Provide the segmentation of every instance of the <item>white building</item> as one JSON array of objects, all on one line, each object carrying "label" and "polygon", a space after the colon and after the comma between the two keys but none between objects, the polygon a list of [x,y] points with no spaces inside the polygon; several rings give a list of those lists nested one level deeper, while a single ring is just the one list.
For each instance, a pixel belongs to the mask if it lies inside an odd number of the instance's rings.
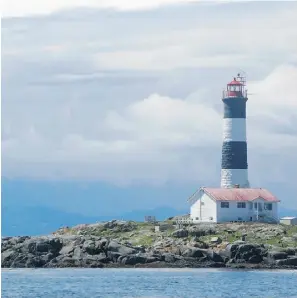
[{"label": "white building", "polygon": [[282,224],[289,225],[297,225],[297,217],[284,217],[280,219],[280,223]]},{"label": "white building", "polygon": [[242,188],[204,188],[202,187],[191,196],[188,201],[192,204],[191,209],[190,216],[193,222],[193,223],[208,222],[220,223],[224,222],[241,221],[250,222],[254,221],[267,222],[279,222],[278,215],[278,204],[280,201],[266,189]]}]

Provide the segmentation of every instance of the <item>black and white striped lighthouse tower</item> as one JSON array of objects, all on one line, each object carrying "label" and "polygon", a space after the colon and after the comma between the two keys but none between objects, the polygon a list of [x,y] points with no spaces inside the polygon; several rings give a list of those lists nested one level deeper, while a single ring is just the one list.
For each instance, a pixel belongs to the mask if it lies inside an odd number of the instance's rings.
[{"label": "black and white striped lighthouse tower", "polygon": [[246,82],[245,78],[239,74],[227,85],[227,89],[223,91],[224,114],[223,125],[223,140],[222,153],[221,176],[221,188],[231,188],[235,187],[246,188],[250,187],[248,179],[247,147],[246,132],[246,103],[248,99],[247,97]]}]

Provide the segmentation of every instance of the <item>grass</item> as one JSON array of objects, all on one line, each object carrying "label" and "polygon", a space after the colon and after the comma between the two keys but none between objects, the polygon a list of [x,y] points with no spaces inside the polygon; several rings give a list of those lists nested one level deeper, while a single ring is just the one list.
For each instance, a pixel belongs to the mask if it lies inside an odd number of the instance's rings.
[{"label": "grass", "polygon": [[297,234],[297,226],[289,226],[289,228],[285,231],[287,232],[287,236],[290,237],[295,234]]},{"label": "grass", "polygon": [[140,245],[144,246],[148,247],[146,246],[150,246],[152,245],[154,241],[154,237],[152,236],[144,235],[140,237],[141,238],[136,239],[133,241],[134,245]]}]

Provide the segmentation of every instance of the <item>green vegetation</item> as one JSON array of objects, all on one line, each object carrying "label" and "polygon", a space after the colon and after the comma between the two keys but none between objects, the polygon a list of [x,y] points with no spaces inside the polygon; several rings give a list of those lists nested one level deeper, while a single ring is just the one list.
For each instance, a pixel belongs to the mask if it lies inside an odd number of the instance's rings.
[{"label": "green vegetation", "polygon": [[[167,228],[163,231],[155,232],[154,223],[136,222],[131,221],[127,222],[116,221],[118,222],[99,223],[88,225],[80,225],[75,227],[60,229],[54,234],[59,234],[93,236],[115,239],[119,241],[126,241],[136,245],[141,245],[147,247],[152,246],[157,242],[169,242],[174,246],[183,245],[190,242],[205,243],[206,246],[211,244],[211,238],[218,237],[225,243],[233,243],[234,241],[241,240],[245,237],[246,241],[253,243],[272,245],[284,248],[289,247],[297,247],[297,226],[289,226],[268,224],[252,223],[243,223],[219,224],[210,226],[204,225],[189,226],[183,228],[191,231],[188,236],[178,237],[173,237],[172,233],[178,228],[171,225],[171,221],[162,222]],[[197,235],[201,234],[205,236],[195,237],[195,230],[197,230]]]},{"label": "green vegetation", "polygon": [[147,235],[144,235],[140,236],[140,238],[136,239],[132,242],[135,245],[139,245],[143,246],[148,247],[152,245],[154,241],[154,237],[152,236]]}]

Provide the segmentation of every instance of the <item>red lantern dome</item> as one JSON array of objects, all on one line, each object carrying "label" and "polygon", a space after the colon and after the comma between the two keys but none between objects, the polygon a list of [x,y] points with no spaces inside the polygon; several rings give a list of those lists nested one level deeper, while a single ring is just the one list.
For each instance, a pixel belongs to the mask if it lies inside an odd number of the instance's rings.
[{"label": "red lantern dome", "polygon": [[227,88],[223,93],[223,98],[236,97],[246,97],[245,82],[245,78],[240,76],[240,74],[238,74],[238,76],[231,81],[231,82],[227,84]]}]

